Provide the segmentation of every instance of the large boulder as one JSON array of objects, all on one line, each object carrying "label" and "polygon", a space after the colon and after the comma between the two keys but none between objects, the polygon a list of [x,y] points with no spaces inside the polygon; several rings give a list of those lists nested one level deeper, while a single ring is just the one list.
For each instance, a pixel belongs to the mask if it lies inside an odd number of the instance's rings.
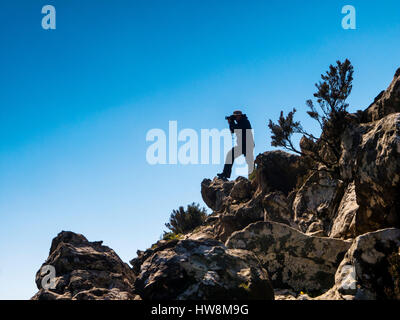
[{"label": "large boulder", "polygon": [[256,191],[251,183],[247,178],[239,177],[234,181],[226,181],[216,178],[212,181],[208,179],[203,180],[201,187],[201,193],[204,201],[214,212],[208,220],[207,223],[212,220],[214,228],[215,239],[225,241],[233,232],[241,229],[254,222],[264,220],[264,211],[262,203],[263,197],[261,191]]},{"label": "large boulder", "polygon": [[[39,290],[32,299],[37,300],[57,300],[61,299],[76,300],[128,300],[139,299],[140,297],[134,294],[134,289],[133,284],[135,280],[134,274],[127,264],[123,262],[113,250],[106,246],[102,246],[102,241],[96,242],[90,242],[82,235],[71,232],[62,231],[52,242],[49,256],[36,275],[36,283]],[[42,271],[49,270],[47,266],[54,266],[55,276],[51,284],[45,277],[49,274]],[[52,285],[46,289],[43,287],[43,283]]]},{"label": "large boulder", "polygon": [[251,199],[254,190],[252,188],[251,182],[247,179],[243,177],[238,177],[235,181],[230,193],[230,197],[231,197],[233,201],[238,201],[243,202],[247,200]]},{"label": "large boulder", "polygon": [[355,216],[355,235],[390,227],[400,228],[400,112],[389,115],[378,121],[351,127],[343,134],[343,153],[340,162],[342,177],[349,181],[354,181],[356,200],[359,207]]},{"label": "large boulder", "polygon": [[234,181],[226,181],[218,178],[214,178],[214,180],[204,179],[201,184],[201,194],[204,201],[210,209],[211,208],[215,212],[221,212],[225,210],[229,204],[233,203],[237,203],[246,202],[251,199],[255,191],[250,181],[243,177],[239,177]]},{"label": "large boulder", "polygon": [[302,160],[299,156],[281,151],[269,151],[257,156],[255,162],[257,166],[256,169],[256,182],[258,187],[264,194],[276,191],[281,191],[286,195],[295,188],[298,182],[306,175],[308,170]]},{"label": "large boulder", "polygon": [[204,201],[209,208],[216,212],[223,212],[232,199],[230,195],[235,183],[234,181],[225,181],[221,179],[215,178],[214,180],[204,179],[201,184],[201,194]]},{"label": "large boulder", "polygon": [[313,294],[317,294],[327,290],[333,286],[335,273],[347,250],[348,250],[352,242],[335,239],[309,236],[284,224],[272,222],[258,222],[248,226],[243,230],[233,233],[226,243],[227,248],[247,250],[254,252],[270,275],[274,288],[287,289],[291,289],[297,292],[306,291]]},{"label": "large boulder", "polygon": [[335,286],[317,299],[328,299],[347,300],[351,299],[362,300],[373,300],[379,299],[389,300],[400,300],[400,229],[389,228],[365,234],[356,238],[339,267],[335,276]]},{"label": "large boulder", "polygon": [[267,272],[262,267],[254,254],[245,250],[228,249],[219,241],[207,239],[202,241],[186,239],[163,244],[163,246],[142,254],[134,264],[138,275],[135,285],[137,291],[143,299],[152,300],[209,300],[244,299],[273,300],[274,296]]},{"label": "large boulder", "polygon": [[292,205],[295,223],[297,223],[301,231],[305,233],[314,233],[318,231],[320,235],[327,235],[329,226],[331,219],[335,212],[341,197],[343,194],[343,185],[342,181],[331,177],[326,172],[320,171],[322,172],[314,172],[305,182],[296,194]]}]

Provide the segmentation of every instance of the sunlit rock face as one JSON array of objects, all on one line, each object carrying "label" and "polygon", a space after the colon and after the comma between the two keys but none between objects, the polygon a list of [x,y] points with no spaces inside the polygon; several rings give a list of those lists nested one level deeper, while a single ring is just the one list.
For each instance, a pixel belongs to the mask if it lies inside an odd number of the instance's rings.
[{"label": "sunlit rock face", "polygon": [[320,293],[332,287],[334,283],[334,276],[337,268],[351,244],[351,242],[330,238],[324,238],[309,236],[284,224],[272,222],[259,222],[250,225],[243,230],[236,232],[230,236],[226,243],[228,248],[233,248],[244,249],[256,253],[265,269],[269,272],[274,288],[286,288],[291,289],[297,292],[303,291]]},{"label": "sunlit rock face", "polygon": [[274,296],[272,287],[267,272],[260,264],[254,253],[244,250],[228,249],[221,242],[214,240],[195,240],[188,239],[176,241],[173,245],[164,246],[148,252],[140,257],[140,267],[137,271],[137,279],[135,283],[135,288],[142,298],[148,300],[188,300],[231,300],[242,299],[272,300]]}]

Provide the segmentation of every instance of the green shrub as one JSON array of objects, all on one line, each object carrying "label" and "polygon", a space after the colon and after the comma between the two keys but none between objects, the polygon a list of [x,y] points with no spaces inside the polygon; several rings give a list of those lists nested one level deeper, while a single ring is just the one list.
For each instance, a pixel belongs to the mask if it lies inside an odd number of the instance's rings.
[{"label": "green shrub", "polygon": [[188,205],[186,211],[182,205],[178,210],[174,210],[171,214],[169,223],[166,223],[165,226],[173,233],[177,235],[180,234],[185,234],[192,231],[197,227],[201,226],[205,221],[207,217],[207,212],[205,208],[200,208],[200,204],[191,203],[193,204]]},{"label": "green shrub", "polygon": [[[317,121],[322,133],[319,139],[302,128],[300,122],[293,120],[297,109],[293,109],[286,117],[281,113],[277,123],[275,123],[270,120],[268,126],[272,133],[271,139],[272,139],[271,145],[275,147],[282,147],[288,150],[299,154],[312,160],[316,165],[323,164],[327,169],[335,170],[339,162],[341,151],[341,143],[340,136],[348,125],[347,114],[348,105],[346,101],[352,90],[353,72],[353,66],[347,58],[344,62],[337,61],[337,66],[330,65],[329,70],[321,76],[322,81],[316,84],[317,91],[314,95],[317,104],[319,108],[317,108],[312,100],[307,100],[306,104],[309,109],[307,113],[311,118]],[[292,140],[293,134],[302,134],[303,138],[300,144],[300,150],[296,148]]]}]

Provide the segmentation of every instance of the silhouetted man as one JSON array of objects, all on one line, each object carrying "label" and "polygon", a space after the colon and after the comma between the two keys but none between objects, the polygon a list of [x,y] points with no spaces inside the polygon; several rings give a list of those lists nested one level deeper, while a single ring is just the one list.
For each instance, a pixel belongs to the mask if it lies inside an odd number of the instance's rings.
[{"label": "silhouetted man", "polygon": [[217,175],[218,177],[225,180],[230,178],[234,161],[235,159],[243,154],[245,156],[248,167],[248,173],[249,175],[253,172],[254,168],[254,140],[251,125],[246,115],[239,111],[235,111],[232,116],[225,118],[228,120],[230,131],[237,136],[237,146],[233,147],[227,154],[224,167],[223,172]]}]

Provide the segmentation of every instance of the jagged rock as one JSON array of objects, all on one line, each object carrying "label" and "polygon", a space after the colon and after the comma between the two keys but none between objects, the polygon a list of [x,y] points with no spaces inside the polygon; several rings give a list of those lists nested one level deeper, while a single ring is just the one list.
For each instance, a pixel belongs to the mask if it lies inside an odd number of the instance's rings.
[{"label": "jagged rock", "polygon": [[216,178],[214,180],[204,179],[201,184],[201,194],[203,199],[207,206],[211,208],[214,212],[220,212],[224,210],[227,204],[230,199],[228,199],[230,195],[232,189],[235,183],[234,181],[224,181],[220,179]]},{"label": "jagged rock", "polygon": [[150,248],[144,251],[138,250],[137,251],[137,257],[128,262],[132,265],[132,269],[136,277],[139,275],[141,266],[144,262],[144,261],[155,253],[159,251],[165,250],[173,247],[177,244],[179,240],[177,239],[173,239],[175,240],[161,240],[156,243]]},{"label": "jagged rock", "polygon": [[263,195],[259,191],[255,192],[250,181],[242,177],[238,177],[235,181],[225,181],[216,178],[212,181],[207,179],[203,180],[201,192],[204,201],[209,207],[215,211],[211,218],[207,222],[214,221],[213,225],[214,229],[215,239],[224,241],[235,231],[242,229],[251,223],[264,220],[264,211],[262,203]]},{"label": "jagged rock", "polygon": [[250,181],[247,179],[242,177],[238,177],[236,180],[234,185],[231,190],[230,195],[233,200],[237,200],[241,201],[248,200],[251,198],[252,192],[252,187]]},{"label": "jagged rock", "polygon": [[323,224],[321,221],[315,221],[309,226],[306,232],[306,234],[316,236],[318,233],[318,236],[322,236],[324,235],[324,231]]},{"label": "jagged rock", "polygon": [[355,186],[354,181],[347,186],[344,195],[339,205],[336,215],[333,219],[332,225],[330,229],[330,233],[329,236],[333,238],[342,238],[346,239],[355,237],[355,220],[356,214],[359,208],[357,202],[355,190]]},{"label": "jagged rock", "polygon": [[[242,229],[252,223],[260,221],[264,221],[266,216],[268,216],[268,220],[278,219],[277,220],[285,223],[289,223],[285,218],[291,215],[290,213],[285,213],[283,207],[279,208],[280,205],[284,205],[284,203],[272,203],[274,197],[272,194],[265,203],[265,197],[261,190],[258,190],[248,202],[235,204],[231,203],[221,215],[219,221],[215,224],[217,238],[222,241],[226,241],[229,236],[234,232]],[[271,210],[271,215],[266,214],[266,209]],[[278,200],[284,201],[284,198],[274,200]],[[274,210],[280,210],[280,212]]]},{"label": "jagged rock", "polygon": [[362,138],[362,143],[359,151],[357,155],[356,165],[355,184],[357,197],[357,201],[360,206],[359,212],[356,216],[356,226],[357,234],[361,234],[369,231],[373,231],[387,227],[400,227],[400,219],[399,215],[400,209],[400,113],[396,113],[388,116],[377,122]]},{"label": "jagged rock", "polygon": [[175,242],[154,251],[145,257],[141,257],[142,261],[135,285],[136,289],[143,299],[156,300],[174,299],[183,300],[189,299],[193,300],[236,299],[249,299],[270,300],[274,298],[273,290],[270,283],[267,272],[262,268],[254,254],[248,251],[227,249],[221,242],[213,240],[205,240],[199,241],[187,239]]},{"label": "jagged rock", "polygon": [[345,131],[342,136],[342,141],[341,145],[342,151],[341,157],[339,161],[340,175],[342,179],[346,181],[353,182],[356,172],[356,157],[360,146],[362,142],[362,137],[369,129],[371,125],[359,124],[361,125],[350,125]]},{"label": "jagged rock", "polygon": [[355,235],[390,227],[400,227],[400,219],[399,215],[400,209],[400,113],[389,115],[378,121],[351,127],[345,132],[343,139],[343,153],[340,162],[342,176],[346,179],[353,181],[355,185],[356,201],[359,207],[355,216]]},{"label": "jagged rock", "polygon": [[244,230],[233,233],[226,243],[227,248],[248,250],[255,253],[270,276],[274,288],[291,289],[297,292],[304,291],[311,293],[317,293],[331,288],[334,283],[334,276],[337,268],[351,244],[351,242],[337,239],[316,237],[308,236],[301,232],[281,223],[269,222],[258,222],[248,226]]},{"label": "jagged rock", "polygon": [[[113,250],[106,246],[102,246],[102,241],[96,242],[90,242],[82,235],[71,232],[62,231],[52,242],[50,252],[48,258],[36,275],[36,282],[39,292],[31,299],[38,300],[56,300],[61,299],[84,300],[90,300],[94,299],[103,300],[128,300],[139,299],[140,297],[134,294],[133,284],[135,279],[134,274],[127,264],[123,262]],[[45,275],[41,274],[42,268],[49,265],[55,268],[56,276],[54,279],[55,289],[46,289],[42,288],[42,282]]]},{"label": "jagged rock", "polygon": [[333,288],[318,298],[321,300],[325,299],[336,300],[370,300],[383,299],[387,300],[396,299],[400,299],[400,230],[391,228],[369,233],[357,237],[348,251],[340,265],[335,276],[335,284]]},{"label": "jagged rock", "polygon": [[372,103],[364,113],[365,121],[371,122],[379,120],[391,113],[396,113],[400,112],[400,67],[396,72],[393,80],[387,90],[380,93],[375,99],[374,103]]},{"label": "jagged rock", "polygon": [[307,169],[302,162],[300,157],[298,156],[281,151],[269,151],[257,156],[255,162],[257,166],[256,171],[256,180],[258,188],[261,189],[264,194],[276,191],[281,191],[286,195],[295,188],[298,181],[307,173]]},{"label": "jagged rock", "polygon": [[219,220],[220,218],[219,216],[216,216],[212,217],[216,219],[212,220],[208,220],[210,221],[206,224],[197,228],[191,232],[190,232],[182,237],[182,239],[201,240],[205,240],[209,239],[214,240],[218,239],[217,232],[216,234],[215,222]]},{"label": "jagged rock", "polygon": [[271,221],[278,222],[290,225],[294,225],[293,220],[292,213],[290,209],[290,205],[286,196],[281,192],[274,192],[266,195],[263,200],[264,214],[264,221]]},{"label": "jagged rock", "polygon": [[[242,229],[254,222],[267,220],[281,222],[296,227],[288,197],[281,191],[272,192],[267,194],[262,188],[255,188],[251,182],[243,177],[239,177],[234,181],[225,181],[216,178],[212,181],[207,179],[203,180],[202,185],[202,192],[203,199],[208,206],[215,211],[207,221],[207,223],[213,221],[213,231],[208,233],[206,237],[213,236],[216,240],[226,241],[229,236],[234,232]],[[276,157],[282,157],[290,160],[286,161],[294,168],[299,165],[297,156],[290,155],[283,152],[275,152],[266,154],[267,160],[264,164],[271,160],[276,161]],[[261,179],[263,170],[261,165],[257,170],[259,175],[258,179]],[[272,190],[269,186],[266,190]],[[194,234],[191,238],[196,237]]]},{"label": "jagged rock", "polygon": [[[343,193],[343,185],[341,181],[330,177],[324,172],[314,172],[306,181],[296,194],[293,204],[294,219],[302,232],[308,232],[312,233],[316,231],[321,231],[326,233],[327,225],[331,224],[329,218],[333,216],[339,200]],[[320,226],[319,230],[315,230],[316,226]]]},{"label": "jagged rock", "polygon": [[249,222],[245,221],[246,222],[239,221],[237,217],[233,214],[223,214],[221,215],[220,215],[218,220],[215,224],[214,226],[216,235],[215,239],[222,241],[226,241],[227,238],[234,232],[243,228],[254,221]]},{"label": "jagged rock", "polygon": [[280,151],[275,151],[262,154],[257,157],[256,162],[257,166],[255,179],[251,182],[243,177],[239,177],[234,181],[225,181],[216,178],[212,181],[208,179],[203,180],[201,187],[201,192],[204,202],[216,213],[212,218],[214,221],[215,238],[224,242],[234,232],[242,229],[252,223],[266,219],[285,223],[295,227],[292,216],[292,211],[286,195],[295,188],[298,181],[304,178],[307,171],[299,156]]}]

